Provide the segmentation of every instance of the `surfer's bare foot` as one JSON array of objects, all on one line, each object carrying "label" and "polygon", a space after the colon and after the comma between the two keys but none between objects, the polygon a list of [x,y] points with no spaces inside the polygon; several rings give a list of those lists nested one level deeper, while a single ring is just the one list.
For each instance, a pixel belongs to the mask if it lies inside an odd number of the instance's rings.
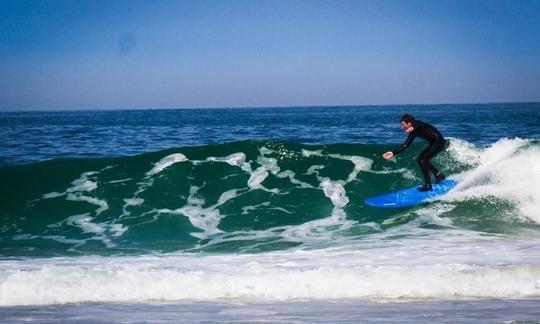
[{"label": "surfer's bare foot", "polygon": [[432,185],[430,184],[426,184],[423,186],[418,188],[417,190],[421,192],[432,191]]}]

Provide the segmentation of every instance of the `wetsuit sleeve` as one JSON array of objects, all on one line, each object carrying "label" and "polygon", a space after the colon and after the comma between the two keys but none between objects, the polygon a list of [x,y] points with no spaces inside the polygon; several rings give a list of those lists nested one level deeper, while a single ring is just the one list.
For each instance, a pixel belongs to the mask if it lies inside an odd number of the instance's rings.
[{"label": "wetsuit sleeve", "polygon": [[413,132],[409,134],[406,140],[403,145],[392,151],[393,154],[396,155],[402,152],[409,147],[415,138],[416,137],[413,130]]}]

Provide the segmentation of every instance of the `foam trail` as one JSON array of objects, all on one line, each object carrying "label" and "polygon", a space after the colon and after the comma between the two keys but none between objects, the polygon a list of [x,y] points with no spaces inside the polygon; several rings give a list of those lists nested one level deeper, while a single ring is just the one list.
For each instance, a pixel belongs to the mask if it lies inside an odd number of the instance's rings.
[{"label": "foam trail", "polygon": [[340,181],[332,181],[328,179],[324,179],[321,183],[321,187],[326,197],[330,198],[334,206],[341,208],[345,207],[348,204],[349,200],[346,194],[344,187],[343,188],[344,183]]},{"label": "foam trail", "polygon": [[314,188],[313,186],[305,182],[299,180],[295,178],[296,174],[292,171],[290,170],[286,170],[275,175],[279,178],[288,178],[291,183],[296,185],[300,187],[301,188]]},{"label": "foam trail", "polygon": [[81,174],[79,178],[71,182],[72,186],[68,188],[64,192],[60,193],[56,192],[47,193],[43,195],[43,199],[49,199],[61,197],[66,195],[66,200],[71,201],[81,201],[89,203],[100,207],[95,211],[97,216],[110,208],[106,200],[88,196],[84,194],[93,191],[98,188],[97,181],[91,181],[89,177],[100,173],[96,171],[89,171]]},{"label": "foam trail", "polygon": [[279,193],[279,189],[276,188],[272,189],[268,189],[261,184],[270,174],[276,175],[280,172],[280,168],[277,164],[277,160],[273,158],[269,158],[264,156],[273,152],[273,151],[265,147],[263,147],[259,150],[261,155],[257,159],[257,163],[261,166],[252,172],[247,184],[251,189],[258,189],[277,194]]},{"label": "foam trail", "polygon": [[158,162],[155,165],[151,170],[147,172],[147,176],[151,176],[159,173],[165,169],[176,163],[183,162],[188,160],[186,156],[180,153],[176,153],[167,156],[163,158]]},{"label": "foam trail", "polygon": [[[237,166],[241,168],[243,170],[247,172],[251,172],[252,171],[251,166],[250,164],[246,162],[246,157],[245,153],[239,152],[232,154],[225,157],[209,157],[205,160],[207,161],[218,162],[224,162],[232,166]],[[201,164],[201,161],[196,162]]]},{"label": "foam trail", "polygon": [[73,226],[78,226],[86,233],[102,234],[106,229],[102,226],[92,222],[92,218],[89,213],[85,213],[87,214],[75,215],[70,217],[66,219],[66,224]]},{"label": "foam trail", "polygon": [[224,232],[218,228],[220,221],[224,216],[220,214],[218,207],[226,203],[226,202],[239,196],[239,190],[235,189],[228,190],[220,195],[217,203],[211,206],[204,208],[205,200],[197,196],[198,191],[202,188],[196,186],[190,187],[190,195],[187,200],[187,204],[180,208],[174,210],[168,209],[160,209],[156,212],[161,213],[182,215],[188,217],[192,225],[204,231],[202,232],[195,232],[189,233],[193,236],[202,239],[216,234]]},{"label": "foam trail", "polygon": [[268,177],[269,173],[264,167],[260,167],[253,172],[248,180],[247,184],[249,188],[256,189],[263,189],[263,186],[260,184]]},{"label": "foam trail", "polygon": [[[325,177],[321,177],[318,171],[325,167],[318,165],[311,166],[305,174],[315,174],[320,183],[320,187],[326,197],[330,199],[334,207],[330,216],[325,218],[304,223],[300,225],[286,228],[282,234],[288,241],[298,241],[303,242],[316,240],[320,241],[330,239],[333,234],[325,229],[329,227],[337,225],[340,230],[345,230],[351,228],[356,222],[346,219],[347,216],[343,208],[350,202],[344,186],[355,179],[360,171],[368,171],[371,167],[372,161],[366,158],[355,156],[345,156],[332,154],[331,157],[350,161],[354,164],[354,168],[348,177],[346,181],[339,180],[335,181]],[[321,151],[311,151],[303,150],[303,156],[310,156],[315,155],[322,156]]]},{"label": "foam trail", "polygon": [[130,199],[124,199],[126,206],[138,206],[144,203],[144,199],[140,198],[132,198]]},{"label": "foam trail", "polygon": [[79,194],[74,194],[70,193],[69,195],[68,193],[66,200],[75,201],[83,201],[95,205],[99,207],[96,211],[97,216],[98,215],[109,208],[108,204],[106,200],[100,199],[94,197],[90,197]]}]

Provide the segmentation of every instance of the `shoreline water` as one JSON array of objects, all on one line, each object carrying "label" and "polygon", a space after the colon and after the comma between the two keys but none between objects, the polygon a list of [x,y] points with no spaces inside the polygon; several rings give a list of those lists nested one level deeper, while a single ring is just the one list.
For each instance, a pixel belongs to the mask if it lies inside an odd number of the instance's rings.
[{"label": "shoreline water", "polygon": [[86,303],[40,306],[0,307],[0,323],[37,321],[41,323],[138,323],[146,322],[159,323],[213,323],[217,322],[250,323],[256,322],[269,323],[357,323],[361,322],[374,323],[380,322],[415,323],[538,323],[540,319],[540,299],[455,300],[379,302],[354,299],[338,299],[340,300],[269,302],[222,301],[173,302],[125,303]]}]

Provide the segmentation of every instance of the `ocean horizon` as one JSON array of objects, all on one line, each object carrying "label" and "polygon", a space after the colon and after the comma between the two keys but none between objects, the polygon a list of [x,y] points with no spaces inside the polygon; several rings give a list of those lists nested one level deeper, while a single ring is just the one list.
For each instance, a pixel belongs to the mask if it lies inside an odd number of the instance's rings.
[{"label": "ocean horizon", "polygon": [[9,109],[9,107],[3,108],[1,112],[9,113],[24,112],[30,113],[37,112],[90,112],[95,111],[99,112],[106,111],[146,111],[179,110],[214,110],[229,109],[233,110],[252,109],[300,109],[304,108],[308,109],[315,108],[360,108],[387,107],[420,107],[424,106],[428,107],[439,106],[472,106],[503,105],[534,105],[540,103],[537,101],[495,101],[491,102],[487,101],[469,102],[466,101],[462,102],[446,102],[412,103],[394,103],[390,104],[386,103],[346,104],[337,104],[315,105],[306,104],[294,105],[259,105],[255,106],[251,105],[229,106],[225,105],[213,106],[175,106],[165,107],[161,106],[151,107],[125,107],[121,108],[107,107],[94,107],[60,108],[56,109],[52,108],[25,108]]}]

